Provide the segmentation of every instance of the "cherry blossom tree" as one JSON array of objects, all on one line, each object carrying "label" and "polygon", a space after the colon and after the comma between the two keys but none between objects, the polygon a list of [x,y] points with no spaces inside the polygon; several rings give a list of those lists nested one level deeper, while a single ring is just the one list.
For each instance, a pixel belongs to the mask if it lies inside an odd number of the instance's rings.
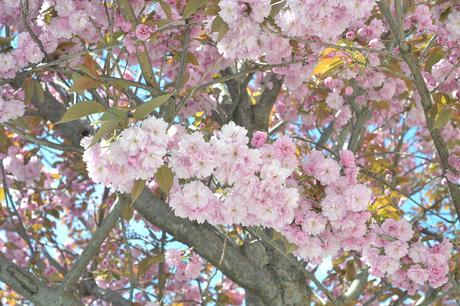
[{"label": "cherry blossom tree", "polygon": [[2,305],[438,305],[458,305],[460,298],[459,222],[460,207],[460,3],[455,0],[300,0],[178,0],[0,0],[0,290]]}]

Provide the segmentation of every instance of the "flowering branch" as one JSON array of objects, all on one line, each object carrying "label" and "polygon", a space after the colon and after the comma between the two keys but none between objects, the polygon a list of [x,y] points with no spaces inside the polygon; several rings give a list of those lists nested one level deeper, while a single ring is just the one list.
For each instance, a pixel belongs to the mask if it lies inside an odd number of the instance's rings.
[{"label": "flowering branch", "polygon": [[57,293],[56,289],[48,286],[37,277],[29,272],[23,269],[12,262],[2,254],[0,254],[0,280],[15,290],[26,298],[29,299],[37,305],[61,306],[68,305],[76,305],[74,306],[84,305],[78,300],[70,295],[62,295]]},{"label": "flowering branch", "polygon": [[78,259],[65,277],[61,287],[61,291],[67,292],[73,289],[81,276],[86,270],[87,266],[99,250],[101,245],[114,227],[118,221],[124,208],[129,204],[129,196],[123,195],[119,195],[118,199],[110,212],[98,228]]},{"label": "flowering branch", "polygon": [[[434,118],[429,113],[432,103],[431,96],[423,77],[417,60],[403,37],[402,24],[395,21],[387,4],[385,1],[378,1],[377,3],[385,18],[396,42],[399,46],[402,57],[408,66],[412,74],[417,91],[421,99],[427,127],[437,151],[442,167],[445,173],[448,171],[455,171],[449,163],[448,161],[449,155],[448,149],[440,133],[440,130],[434,127]],[[458,216],[460,219],[460,186],[447,179],[447,184]]]}]

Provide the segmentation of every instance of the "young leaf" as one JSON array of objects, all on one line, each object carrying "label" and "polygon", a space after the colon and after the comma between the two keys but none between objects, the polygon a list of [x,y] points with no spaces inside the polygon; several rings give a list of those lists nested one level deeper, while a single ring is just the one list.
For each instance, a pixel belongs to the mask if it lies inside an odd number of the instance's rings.
[{"label": "young leaf", "polygon": [[7,153],[8,145],[7,137],[5,128],[4,127],[1,123],[0,125],[0,153]]},{"label": "young leaf", "polygon": [[141,261],[138,266],[137,272],[137,276],[139,277],[146,273],[149,268],[153,265],[157,264],[163,261],[164,259],[164,254],[162,253],[154,255],[153,255],[146,258]]},{"label": "young leaf", "polygon": [[187,63],[191,63],[190,64],[195,66],[199,66],[199,62],[198,61],[194,55],[194,54],[189,51],[186,55],[186,59]]},{"label": "young leaf", "polygon": [[112,120],[122,121],[126,119],[127,119],[128,114],[128,110],[123,109],[116,107],[112,107],[108,109],[107,109],[104,113],[99,120],[100,121],[114,121]]},{"label": "young leaf", "polygon": [[171,8],[168,4],[161,0],[159,0],[159,3],[162,9],[166,15],[168,20],[172,18],[172,12]]},{"label": "young leaf", "polygon": [[151,101],[144,103],[136,108],[136,110],[134,114],[134,118],[139,119],[137,120],[142,119],[147,116],[156,108],[160,106],[166,102],[172,95],[173,94],[167,94],[159,96],[158,96],[151,100]]},{"label": "young leaf", "polygon": [[425,62],[425,70],[431,73],[432,67],[442,59],[444,58],[445,52],[442,48],[443,47],[434,47],[430,52],[428,57]]},{"label": "young leaf", "polygon": [[433,127],[436,129],[442,129],[448,122],[451,116],[452,112],[453,111],[449,108],[444,107],[439,113],[436,117],[434,123]]},{"label": "young leaf", "polygon": [[211,25],[211,31],[213,32],[217,32],[218,34],[217,42],[218,40],[219,42],[228,31],[228,26],[222,18],[218,15],[214,18],[214,19]]},{"label": "young leaf", "polygon": [[99,81],[92,78],[88,76],[84,76],[76,73],[74,73],[72,77],[73,83],[71,87],[68,91],[71,92],[75,92],[81,94],[85,91],[83,90],[93,89],[98,88],[102,83]]},{"label": "young leaf", "polygon": [[99,67],[98,65],[91,55],[87,54],[86,53],[83,57],[83,62],[82,66],[85,67],[89,75],[94,78],[98,78],[98,73]]},{"label": "young leaf", "polygon": [[183,12],[183,18],[186,19],[190,18],[197,10],[205,6],[206,6],[207,2],[206,0],[189,0],[186,5]]},{"label": "young leaf", "polygon": [[44,92],[41,83],[37,81],[36,81],[33,83],[34,87],[34,91],[37,96],[38,100],[39,103],[43,103],[45,99],[44,94]]},{"label": "young leaf", "polygon": [[120,121],[108,121],[104,122],[94,136],[92,141],[90,145],[91,146],[99,142],[103,136],[104,136],[112,132],[118,128]]},{"label": "young leaf", "polygon": [[24,104],[30,104],[30,103],[32,100],[34,93],[35,86],[33,84],[33,80],[29,79],[28,79],[23,82],[24,97]]},{"label": "young leaf", "polygon": [[119,89],[125,89],[125,90],[129,89],[130,86],[133,86],[132,82],[130,82],[127,80],[122,79],[118,79],[112,78],[113,79],[109,79],[108,82],[109,84]]},{"label": "young leaf", "polygon": [[158,169],[155,175],[155,179],[159,186],[162,191],[166,194],[168,194],[173,184],[173,173],[169,167],[165,165],[164,165]]},{"label": "young leaf", "polygon": [[56,124],[64,123],[67,122],[79,119],[80,118],[93,114],[102,112],[105,110],[104,106],[96,102],[92,101],[83,101],[85,102],[80,102],[76,104],[71,107],[66,111],[61,119]]},{"label": "young leaf", "polygon": [[139,197],[144,189],[145,185],[145,181],[143,180],[136,180],[131,191],[131,200],[133,204]]},{"label": "young leaf", "polygon": [[122,216],[125,220],[129,220],[133,217],[134,211],[133,207],[131,206],[128,206],[124,207],[121,214]]}]

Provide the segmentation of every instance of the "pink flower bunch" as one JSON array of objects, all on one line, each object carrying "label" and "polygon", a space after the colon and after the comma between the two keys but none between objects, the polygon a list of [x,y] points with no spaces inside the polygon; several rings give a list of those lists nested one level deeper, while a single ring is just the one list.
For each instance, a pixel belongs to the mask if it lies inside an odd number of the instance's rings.
[{"label": "pink flower bunch", "polygon": [[445,22],[445,26],[449,34],[449,39],[453,41],[457,41],[460,40],[460,10],[454,8],[450,14],[449,14],[447,19]]},{"label": "pink flower bunch", "polygon": [[[25,111],[23,102],[19,100],[15,99],[3,99],[1,95],[0,96],[0,123],[6,122],[10,120],[13,120],[23,115]],[[2,92],[2,88],[0,86],[0,93]]]},{"label": "pink flower bunch", "polygon": [[340,249],[351,250],[361,250],[366,241],[365,236],[367,232],[366,223],[370,217],[370,213],[366,211],[371,199],[371,192],[366,186],[356,183],[355,177],[357,172],[353,154],[349,151],[341,151],[341,162],[346,174],[349,169],[352,174],[342,176],[340,165],[333,159],[325,158],[320,151],[314,151],[308,156],[306,161],[303,165],[305,174],[326,188],[324,196],[318,203],[308,200],[303,201],[296,211],[294,222],[284,227],[283,232],[289,241],[298,247],[294,254],[303,258],[319,263],[324,257],[336,255]]},{"label": "pink flower bunch", "polygon": [[0,78],[10,78],[14,77],[17,72],[21,69],[25,67],[30,64],[36,64],[40,62],[44,57],[44,55],[37,44],[33,41],[28,32],[22,32],[18,34],[18,47],[12,51],[4,54],[0,54]]},{"label": "pink flower bunch", "polygon": [[251,141],[251,145],[256,148],[259,148],[266,143],[267,139],[268,136],[266,132],[260,131],[256,131],[253,136]]},{"label": "pink flower bunch", "polygon": [[113,187],[116,190],[123,192],[129,192],[132,188],[134,182],[139,179],[148,180],[154,176],[158,168],[164,164],[163,158],[166,154],[169,137],[167,133],[168,124],[162,119],[158,119],[154,117],[150,117],[141,122],[139,126],[130,127],[121,132],[120,137],[111,143],[103,142],[90,146],[93,137],[87,137],[82,140],[82,146],[86,149],[84,153],[83,158],[87,165],[87,169],[90,177],[94,182]]},{"label": "pink flower bunch", "polygon": [[[232,123],[223,126],[207,143],[199,132],[184,136],[178,143],[178,147],[172,150],[169,164],[179,178],[193,180],[175,189],[171,194],[170,205],[178,216],[201,222],[207,221],[214,224],[229,224],[260,225],[272,227],[279,229],[292,221],[299,196],[296,188],[289,187],[287,181],[289,177],[297,167],[297,159],[295,153],[295,146],[291,140],[285,136],[279,138],[272,144],[265,144],[256,149],[251,149],[248,144],[247,130]],[[206,185],[198,179],[205,179]]]},{"label": "pink flower bunch", "polygon": [[40,181],[40,174],[43,169],[43,165],[37,157],[38,156],[34,156],[25,163],[24,158],[25,152],[21,152],[18,148],[14,146],[10,146],[8,149],[7,156],[3,160],[3,164],[7,173],[7,174],[11,174],[14,180],[24,182],[28,185],[32,185],[36,181]]},{"label": "pink flower bunch", "polygon": [[203,264],[200,256],[194,254],[188,257],[182,255],[182,251],[178,249],[170,249],[165,252],[165,261],[167,265],[170,269],[176,269],[174,275],[174,279],[180,281],[187,281],[192,280],[198,278],[203,268]]},{"label": "pink flower bunch", "polygon": [[145,41],[150,37],[153,32],[153,29],[149,26],[145,24],[138,24],[135,30],[135,34],[138,40]]},{"label": "pink flower bunch", "polygon": [[452,245],[447,238],[431,247],[426,246],[421,242],[412,242],[414,233],[411,224],[405,220],[386,219],[381,225],[372,227],[367,239],[367,243],[363,250],[363,261],[370,266],[370,273],[378,277],[388,277],[394,285],[408,290],[409,294],[414,294],[419,287],[427,284],[434,288],[440,287],[448,281],[447,274],[449,271],[449,267],[448,263],[451,255]]},{"label": "pink flower bunch", "polygon": [[369,16],[375,4],[374,0],[352,0],[348,1],[332,0],[304,0],[300,1],[294,0],[289,0],[285,2],[288,9],[279,13],[276,18],[277,23],[286,34],[299,37],[304,37],[305,35],[316,36],[325,41],[335,41],[348,26],[353,22],[359,20],[363,20]]},{"label": "pink flower bunch", "polygon": [[262,55],[262,49],[258,42],[261,37],[260,23],[270,14],[270,1],[265,0],[261,1],[257,0],[246,1],[224,0],[219,2],[220,11],[219,16],[228,24],[229,30],[222,40],[218,42],[217,46],[219,51],[225,58],[232,59],[255,59]]}]

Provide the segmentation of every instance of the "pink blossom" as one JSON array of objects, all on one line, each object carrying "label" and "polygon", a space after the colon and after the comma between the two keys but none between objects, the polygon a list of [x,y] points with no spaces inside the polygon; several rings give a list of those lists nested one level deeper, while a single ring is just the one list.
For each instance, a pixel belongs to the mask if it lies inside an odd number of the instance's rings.
[{"label": "pink blossom", "polygon": [[138,24],[136,27],[135,32],[137,39],[142,40],[140,41],[145,41],[150,38],[151,34],[153,33],[153,29],[147,25],[143,24]]},{"label": "pink blossom", "polygon": [[256,148],[260,148],[262,145],[266,143],[267,139],[267,133],[262,131],[256,131],[253,136],[251,141],[251,145]]},{"label": "pink blossom", "polygon": [[424,263],[427,259],[429,252],[428,248],[424,246],[421,242],[412,243],[409,249],[409,257],[416,263]]},{"label": "pink blossom", "polygon": [[326,158],[321,161],[317,166],[316,164],[315,176],[321,183],[325,185],[330,184],[336,181],[340,175],[340,168],[338,164],[333,160],[329,158]]},{"label": "pink blossom", "polygon": [[403,219],[397,221],[393,219],[386,219],[381,226],[383,233],[387,235],[398,239],[404,241],[408,241],[412,238],[413,234],[413,231],[410,223]]},{"label": "pink blossom", "polygon": [[410,268],[409,268],[407,272],[407,276],[414,282],[419,285],[424,285],[425,283],[428,279],[430,274],[427,270],[420,267],[415,266]]},{"label": "pink blossom", "polygon": [[384,247],[384,248],[387,255],[392,258],[397,259],[401,258],[407,254],[408,250],[408,246],[407,242],[398,240],[390,242]]},{"label": "pink blossom", "polygon": [[345,150],[341,150],[339,154],[340,154],[340,160],[342,164],[345,168],[355,167],[355,158],[352,152],[348,150],[344,149]]},{"label": "pink blossom", "polygon": [[334,93],[330,93],[326,98],[325,102],[330,108],[335,109],[337,110],[341,108],[344,101],[343,97],[338,94],[333,92]]}]

